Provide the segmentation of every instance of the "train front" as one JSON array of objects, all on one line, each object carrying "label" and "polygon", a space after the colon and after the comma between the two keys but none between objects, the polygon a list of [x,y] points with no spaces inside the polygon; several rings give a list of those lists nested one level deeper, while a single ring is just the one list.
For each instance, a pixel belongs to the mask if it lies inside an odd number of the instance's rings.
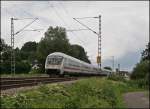
[{"label": "train front", "polygon": [[47,74],[52,75],[59,75],[61,71],[62,67],[63,62],[62,64],[63,58],[63,57],[58,55],[52,54],[51,54],[47,56],[45,64],[45,70]]}]

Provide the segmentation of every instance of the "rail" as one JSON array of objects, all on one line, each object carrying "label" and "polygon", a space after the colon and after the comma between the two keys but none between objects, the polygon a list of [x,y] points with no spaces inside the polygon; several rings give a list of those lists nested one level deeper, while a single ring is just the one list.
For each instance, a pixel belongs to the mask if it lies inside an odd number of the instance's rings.
[{"label": "rail", "polygon": [[53,78],[45,77],[24,77],[20,78],[0,78],[0,86],[1,90],[11,89],[12,88],[16,88],[28,86],[32,86],[37,85],[43,83],[41,84],[52,83],[66,81],[77,80],[77,78],[73,77],[60,77],[62,78],[58,77]]}]

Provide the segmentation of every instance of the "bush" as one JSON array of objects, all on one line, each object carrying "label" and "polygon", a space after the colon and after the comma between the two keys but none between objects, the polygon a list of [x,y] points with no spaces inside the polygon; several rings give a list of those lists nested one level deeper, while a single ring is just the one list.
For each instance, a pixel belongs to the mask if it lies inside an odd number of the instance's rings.
[{"label": "bush", "polygon": [[116,74],[112,74],[108,76],[109,81],[110,80],[119,81],[125,82],[126,80],[124,77]]},{"label": "bush", "polygon": [[149,86],[149,60],[146,60],[142,61],[136,65],[136,66],[133,70],[132,74],[131,75],[131,79],[134,80],[135,84],[138,84],[136,85],[140,88],[148,88]]},{"label": "bush", "polygon": [[0,66],[1,74],[10,74],[11,72],[11,68],[10,61],[5,61],[7,62],[1,62]]},{"label": "bush", "polygon": [[[127,80],[122,76],[113,74],[109,76],[108,77],[107,79],[116,81],[120,81],[126,83],[127,83],[128,86],[131,87],[137,88],[148,89],[149,85],[147,84],[149,84],[149,80],[147,79],[141,79],[131,80]],[[148,75],[147,74],[147,76],[148,76]]]},{"label": "bush", "polygon": [[16,62],[16,73],[29,73],[29,72],[31,69],[31,65],[27,62]]},{"label": "bush", "polygon": [[2,108],[7,108],[11,107],[18,108],[60,108],[72,109],[83,108],[120,108],[124,106],[122,98],[122,93],[129,91],[129,89],[133,91],[137,90],[135,85],[135,81],[122,82],[114,81],[103,78],[99,79],[100,78],[92,78],[88,79],[82,79],[71,85],[60,85],[56,84],[46,85],[40,85],[40,87],[32,90],[23,92],[15,97],[1,97],[2,101],[1,99]]},{"label": "bush", "polygon": [[148,77],[149,73],[149,69],[150,71],[149,66],[149,60],[144,60],[146,61],[142,61],[136,65],[136,66],[133,70],[132,74],[131,75],[131,79],[145,79],[149,80],[149,75]]},{"label": "bush", "polygon": [[32,70],[28,73],[33,74],[39,74],[43,73],[43,70],[40,68],[36,69],[30,69]]},{"label": "bush", "polygon": [[79,109],[80,107],[80,102],[79,104],[80,101],[78,97],[73,97],[69,99],[65,102],[65,103],[63,108],[68,109]]},{"label": "bush", "polygon": [[[17,74],[22,73],[28,73],[31,69],[31,65],[27,62],[16,62],[15,67],[15,73],[19,73]],[[1,63],[0,67],[1,73],[2,74],[10,74],[11,72],[11,67],[10,62],[3,62],[5,63]]]}]

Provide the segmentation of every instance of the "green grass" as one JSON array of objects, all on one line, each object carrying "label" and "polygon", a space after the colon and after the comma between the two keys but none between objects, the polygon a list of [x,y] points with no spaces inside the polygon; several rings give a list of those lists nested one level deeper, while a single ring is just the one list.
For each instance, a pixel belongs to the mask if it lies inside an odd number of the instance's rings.
[{"label": "green grass", "polygon": [[149,97],[149,91],[145,91],[145,96],[148,97]]},{"label": "green grass", "polygon": [[16,108],[64,108],[68,109],[87,108],[124,108],[125,106],[122,95],[126,92],[131,91],[133,91],[142,90],[137,87],[134,87],[130,84],[126,82],[109,80],[105,78],[89,78],[85,79],[82,79],[71,85],[54,84],[44,85],[40,85],[39,88],[28,91],[21,92],[18,94],[14,96],[2,96],[1,99],[1,104],[2,108],[8,108],[12,107]]}]

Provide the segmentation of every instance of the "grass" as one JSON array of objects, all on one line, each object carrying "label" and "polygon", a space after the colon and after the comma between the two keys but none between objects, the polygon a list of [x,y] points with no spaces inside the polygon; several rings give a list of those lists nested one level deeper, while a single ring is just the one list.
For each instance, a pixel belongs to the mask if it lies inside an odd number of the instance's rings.
[{"label": "grass", "polygon": [[145,91],[145,96],[148,97],[149,97],[149,91]]},{"label": "grass", "polygon": [[96,77],[92,78],[82,79],[71,85],[54,84],[44,85],[40,85],[37,89],[33,89],[29,91],[20,92],[19,94],[12,96],[1,96],[1,104],[2,108],[8,108],[12,107],[17,108],[64,108],[68,109],[87,108],[124,108],[125,106],[122,95],[126,92],[131,91],[133,91],[142,90],[137,87],[130,84],[126,82],[119,81],[115,81],[104,78],[94,78]]}]

